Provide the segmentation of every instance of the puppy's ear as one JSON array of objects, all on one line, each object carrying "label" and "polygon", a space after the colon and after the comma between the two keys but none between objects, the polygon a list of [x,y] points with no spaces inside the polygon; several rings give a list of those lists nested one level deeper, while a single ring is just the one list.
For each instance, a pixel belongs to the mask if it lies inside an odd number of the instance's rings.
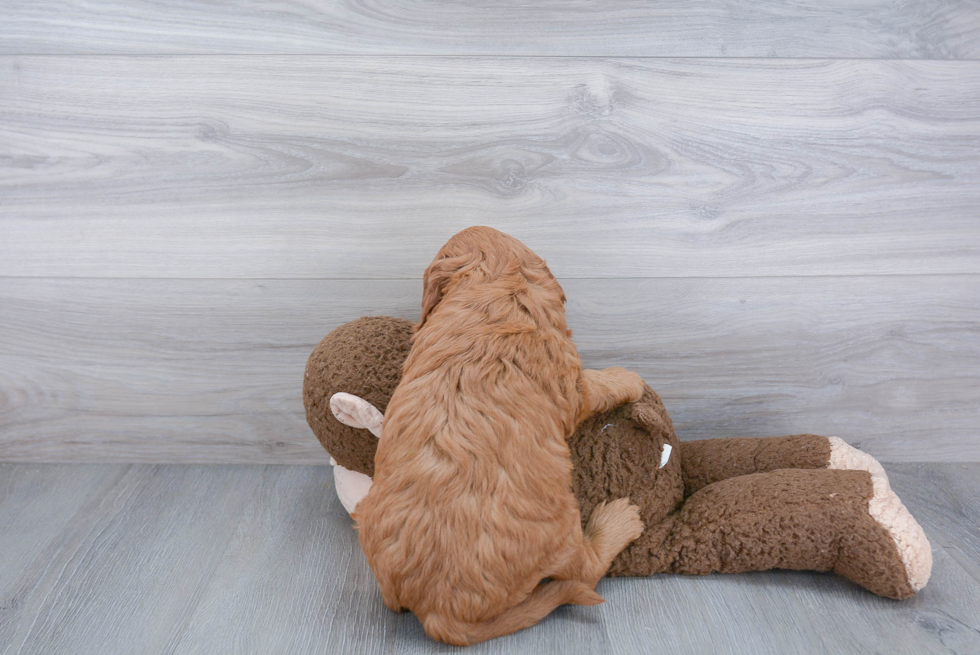
[{"label": "puppy's ear", "polygon": [[417,332],[422,326],[443,297],[446,286],[454,275],[474,262],[474,254],[468,253],[461,256],[438,258],[431,263],[426,270],[423,277],[424,284],[421,317],[419,323],[414,327],[413,331]]}]

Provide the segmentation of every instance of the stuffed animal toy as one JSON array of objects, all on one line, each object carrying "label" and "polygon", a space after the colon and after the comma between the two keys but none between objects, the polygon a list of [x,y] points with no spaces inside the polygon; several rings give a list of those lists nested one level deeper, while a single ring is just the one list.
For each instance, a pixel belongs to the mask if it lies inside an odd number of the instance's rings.
[{"label": "stuffed animal toy", "polygon": [[[734,573],[777,568],[836,572],[874,593],[894,599],[908,599],[928,582],[932,564],[931,548],[925,534],[890,487],[885,471],[875,459],[836,438],[807,434],[778,437],[679,441],[659,396],[648,386],[642,399],[583,421],[569,442],[574,467],[573,488],[584,520],[601,501],[628,496],[640,509],[646,530],[613,561],[608,576],[644,576],[665,572],[685,574]],[[332,458],[337,493],[349,513],[370,488],[377,438],[381,438],[384,410],[400,378],[402,365],[410,350],[411,321],[382,316],[362,318],[341,326],[324,338],[309,358],[304,380],[304,402],[309,425]]]}]

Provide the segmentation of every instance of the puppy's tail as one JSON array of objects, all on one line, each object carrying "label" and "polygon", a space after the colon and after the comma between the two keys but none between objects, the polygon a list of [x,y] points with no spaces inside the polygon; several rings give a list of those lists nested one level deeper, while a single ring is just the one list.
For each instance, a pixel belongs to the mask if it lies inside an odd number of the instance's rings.
[{"label": "puppy's tail", "polygon": [[515,632],[534,625],[559,606],[564,604],[595,605],[605,601],[591,588],[578,580],[563,580],[539,584],[525,600],[489,621],[481,623],[465,623],[443,615],[429,614],[424,621],[424,630],[433,639],[459,646],[470,645]]}]

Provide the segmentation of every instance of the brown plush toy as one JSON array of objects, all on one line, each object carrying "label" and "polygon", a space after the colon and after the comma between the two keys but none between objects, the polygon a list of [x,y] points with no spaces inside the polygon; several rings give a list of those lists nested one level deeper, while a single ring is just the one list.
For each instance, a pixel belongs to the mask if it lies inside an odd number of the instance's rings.
[{"label": "brown plush toy", "polygon": [[[891,489],[884,471],[875,459],[836,438],[807,434],[781,437],[719,439],[680,442],[659,396],[649,387],[641,400],[585,420],[569,440],[574,469],[573,484],[584,524],[598,502],[628,496],[641,510],[645,532],[615,559],[607,575],[636,576],[667,572],[686,574],[733,573],[777,568],[836,572],[877,594],[896,599],[908,598],[927,584],[932,564],[931,549],[923,531]],[[385,409],[399,380],[410,347],[411,321],[388,317],[366,317],[338,327],[320,342],[308,361],[304,385],[304,402],[309,425],[332,458],[338,495],[350,513],[368,491]]]}]

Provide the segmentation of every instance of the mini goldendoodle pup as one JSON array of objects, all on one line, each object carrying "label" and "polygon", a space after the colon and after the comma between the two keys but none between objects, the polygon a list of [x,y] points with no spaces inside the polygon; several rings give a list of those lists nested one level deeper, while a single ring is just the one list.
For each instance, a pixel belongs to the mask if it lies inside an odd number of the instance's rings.
[{"label": "mini goldendoodle pup", "polygon": [[572,486],[572,465],[566,441],[583,418],[640,398],[645,388],[640,377],[623,369],[584,370],[565,321],[564,292],[541,259],[516,239],[485,226],[460,231],[441,249],[425,273],[422,314],[400,382],[389,403],[376,455],[373,487],[355,511],[360,542],[389,609],[414,611],[432,639],[465,646],[532,626],[562,603],[592,605],[603,601],[593,590],[614,557],[643,531],[637,508],[624,498],[596,507],[584,532]]}]

